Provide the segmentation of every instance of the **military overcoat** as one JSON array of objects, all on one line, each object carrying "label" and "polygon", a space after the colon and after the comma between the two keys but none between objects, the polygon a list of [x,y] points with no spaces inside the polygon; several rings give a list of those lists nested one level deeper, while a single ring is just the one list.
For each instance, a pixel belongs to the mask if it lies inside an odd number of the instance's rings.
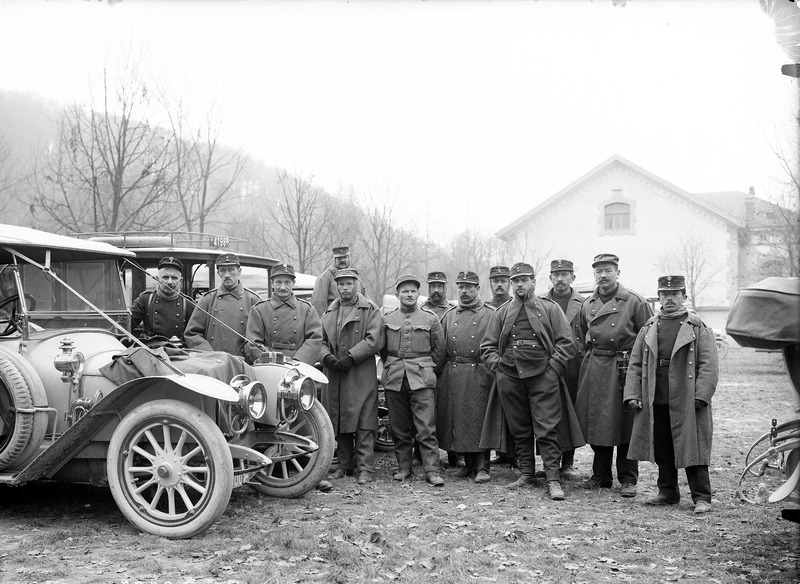
[{"label": "military overcoat", "polygon": [[575,407],[585,439],[590,445],[613,446],[629,443],[633,419],[633,414],[624,410],[618,370],[616,352],[632,350],[637,334],[652,315],[649,304],[643,297],[619,284],[615,296],[603,305],[596,290],[582,305],[580,327],[586,349],[586,353],[581,366],[579,386]]},{"label": "military overcoat", "polygon": [[447,303],[443,305],[434,304],[428,299],[422,304],[422,308],[423,308],[432,312],[438,317],[440,321],[441,321],[445,314],[456,306],[456,303],[452,301],[447,301]]},{"label": "military overcoat", "polygon": [[441,448],[458,452],[477,452],[481,450],[479,445],[490,392],[494,381],[494,376],[480,358],[480,343],[495,309],[480,300],[476,306],[468,308],[457,307],[447,312],[441,321],[446,341],[446,360],[441,364],[437,390],[437,411],[436,424],[438,441]]},{"label": "military overcoat", "polygon": [[[313,365],[319,358],[322,342],[322,331],[319,317],[309,302],[296,298],[293,294],[284,302],[274,296],[268,300],[262,301],[253,306],[247,320],[247,339],[265,346],[268,350],[280,352],[301,362]],[[246,349],[248,360],[252,361],[261,356],[261,351],[249,343]]]},{"label": "military overcoat", "polygon": [[345,319],[341,319],[341,305],[339,299],[334,300],[322,318],[323,341],[319,359],[323,360],[329,354],[338,360],[349,355],[356,362],[348,371],[339,371],[325,367],[324,372],[328,379],[327,387],[323,389],[322,398],[323,404],[331,419],[335,433],[353,433],[360,429],[377,430],[378,411],[377,406],[377,371],[375,357],[382,343],[381,334],[381,312],[375,303],[358,293],[356,304]]},{"label": "military overcoat", "polygon": [[[585,298],[582,294],[571,288],[571,292],[565,315],[570,325],[573,341],[576,347],[576,354],[567,364],[565,377],[570,396],[574,400],[576,399],[581,365],[583,359],[585,355],[584,340],[581,333],[580,321],[581,315],[581,308]],[[551,288],[545,297],[555,301],[553,297],[553,289]]]},{"label": "military overcoat", "polygon": [[[585,444],[563,375],[566,365],[575,352],[575,347],[566,317],[559,307],[551,300],[536,297],[531,291],[524,302],[516,296],[494,312],[481,344],[481,356],[490,370],[496,372],[503,353],[509,343],[516,320],[521,310],[524,310],[530,324],[549,356],[548,362],[559,374],[559,388],[562,405],[562,416],[558,428],[560,446],[563,450],[580,447]],[[490,395],[481,440],[481,448],[503,448],[505,425],[501,402],[495,384]]]},{"label": "military overcoat", "polygon": [[141,333],[142,337],[150,337],[156,335],[170,338],[174,336],[181,339],[194,309],[194,305],[183,296],[177,294],[174,299],[164,298],[152,289],[140,294],[131,305],[131,330],[134,331],[140,324],[142,328]]},{"label": "military overcoat", "polygon": [[[713,426],[711,401],[718,381],[718,360],[714,332],[704,325],[698,315],[688,314],[680,327],[672,352],[669,364],[669,407],[676,468],[710,464]],[[647,460],[654,462],[653,439],[653,407],[658,356],[657,323],[660,317],[655,315],[638,334],[633,350],[624,391],[624,400],[640,400],[644,408],[635,414],[628,457],[635,460]],[[695,409],[695,399],[704,401],[708,406]]]},{"label": "military overcoat", "polygon": [[442,360],[445,354],[444,337],[442,327],[438,318],[434,313],[418,306],[415,310],[407,313],[398,308],[385,313],[382,323],[383,346],[380,353],[384,363],[382,381],[385,391],[400,391],[404,377],[408,378],[409,387],[411,391],[425,388],[436,389],[436,379],[435,369]]},{"label": "military overcoat", "polygon": [[[200,298],[184,333],[185,342],[190,349],[205,351],[223,351],[234,355],[243,356],[244,339],[249,311],[260,299],[257,293],[246,288],[240,282],[230,291],[223,286],[208,292]],[[227,327],[220,324],[217,319],[225,323]],[[233,333],[228,327],[232,328],[238,335]],[[210,313],[214,318],[205,314]]]}]

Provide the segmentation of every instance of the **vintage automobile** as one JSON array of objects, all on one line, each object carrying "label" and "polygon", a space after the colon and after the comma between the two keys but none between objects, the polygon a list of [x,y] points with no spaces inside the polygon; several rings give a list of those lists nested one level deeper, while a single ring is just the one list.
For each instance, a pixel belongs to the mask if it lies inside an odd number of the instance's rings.
[{"label": "vintage automobile", "polygon": [[263,494],[293,498],[312,490],[326,474],[333,458],[334,438],[329,418],[315,398],[314,379],[322,374],[305,365],[285,360],[277,353],[269,362],[250,367],[240,359],[220,352],[173,356],[148,348],[126,332],[130,316],[124,297],[121,259],[135,260],[135,254],[104,243],[87,241],[9,225],[0,225],[0,485],[20,486],[38,479],[108,485],[123,515],[140,530],[169,538],[188,538],[203,532],[222,516],[234,486],[249,485]]}]

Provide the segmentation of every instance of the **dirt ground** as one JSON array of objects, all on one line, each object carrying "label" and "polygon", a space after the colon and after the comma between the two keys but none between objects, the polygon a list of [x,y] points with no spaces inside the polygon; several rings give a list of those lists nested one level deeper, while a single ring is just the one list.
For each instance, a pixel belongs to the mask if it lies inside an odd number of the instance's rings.
[{"label": "dirt ground", "polygon": [[[748,446],[768,429],[772,417],[781,422],[796,418],[797,399],[778,355],[733,347],[721,365],[721,382],[713,401],[715,425],[711,477],[714,496],[712,513],[695,517],[683,476],[681,505],[665,509],[644,507],[641,502],[655,491],[655,466],[642,462],[638,498],[622,499],[617,488],[586,493],[566,482],[567,500],[550,502],[542,488],[509,491],[501,487],[516,477],[506,465],[492,470],[492,482],[481,486],[452,477],[453,470],[444,470],[445,488],[429,488],[422,480],[401,484],[392,481],[393,454],[377,456],[377,481],[361,489],[352,479],[341,479],[331,493],[314,492],[294,500],[270,499],[245,488],[236,490],[225,515],[211,530],[190,541],[171,541],[140,533],[122,518],[107,489],[70,485],[42,484],[0,489],[0,583],[66,582],[101,583],[389,582],[398,581],[473,582],[745,582],[786,583],[799,582],[800,542],[797,525],[779,518],[785,503],[753,505],[738,500],[738,483]],[[588,472],[592,453],[587,446],[577,452],[578,471]]]}]

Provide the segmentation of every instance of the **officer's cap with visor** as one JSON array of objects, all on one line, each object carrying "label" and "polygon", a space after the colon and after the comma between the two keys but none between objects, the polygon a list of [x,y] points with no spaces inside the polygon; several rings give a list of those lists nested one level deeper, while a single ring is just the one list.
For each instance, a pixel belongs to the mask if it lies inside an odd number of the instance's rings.
[{"label": "officer's cap with visor", "polygon": [[165,257],[160,260],[158,264],[158,269],[165,268],[173,268],[179,271],[183,272],[183,264],[177,258],[171,257]]},{"label": "officer's cap with visor", "polygon": [[294,280],[296,279],[294,267],[287,263],[281,263],[283,264],[278,264],[272,267],[270,274],[270,279],[280,276],[288,276]]},{"label": "officer's cap with visor", "polygon": [[232,253],[226,253],[218,256],[215,263],[217,267],[227,265],[231,265],[235,266],[240,267],[240,261],[237,255]]},{"label": "officer's cap with visor", "polygon": [[686,289],[685,284],[685,277],[677,275],[669,275],[667,276],[662,276],[658,278],[658,292],[667,291],[682,291],[685,293]]},{"label": "officer's cap with visor", "polygon": [[353,268],[342,269],[337,271],[334,276],[334,280],[338,281],[340,279],[347,278],[358,279],[359,275],[357,269]]},{"label": "officer's cap with visor", "polygon": [[410,282],[415,284],[418,290],[421,285],[421,281],[417,276],[410,274],[406,274],[398,277],[395,283],[395,290],[398,290],[402,284]]},{"label": "officer's cap with visor", "polygon": [[534,269],[529,263],[520,262],[515,264],[511,267],[510,274],[510,278],[513,279],[521,277],[526,276],[533,278],[535,277]]}]

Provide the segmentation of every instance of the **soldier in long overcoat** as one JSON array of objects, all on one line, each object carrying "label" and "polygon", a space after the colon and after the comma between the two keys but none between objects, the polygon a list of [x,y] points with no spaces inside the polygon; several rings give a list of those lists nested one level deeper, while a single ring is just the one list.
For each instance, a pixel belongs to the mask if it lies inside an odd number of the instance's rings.
[{"label": "soldier in long overcoat", "polygon": [[154,290],[147,290],[141,293],[131,304],[131,331],[135,331],[141,326],[140,337],[145,338],[160,336],[168,339],[175,337],[182,339],[187,325],[194,309],[194,304],[187,300],[181,293],[181,288],[183,265],[176,257],[164,257],[158,263],[158,274],[159,286]]},{"label": "soldier in long overcoat", "polygon": [[650,319],[638,334],[632,353],[624,391],[624,401],[633,407],[635,414],[628,457],[637,460],[648,460],[658,465],[658,495],[645,502],[651,505],[677,504],[680,499],[677,468],[685,468],[696,514],[710,511],[711,491],[709,469],[713,427],[711,402],[718,380],[718,359],[714,332],[695,314],[689,313],[683,306],[685,299],[685,280],[683,276],[664,276],[659,279],[659,298],[662,308],[659,314]]},{"label": "soldier in long overcoat", "polygon": [[584,437],[595,452],[591,479],[578,486],[591,489],[612,487],[613,481],[611,471],[614,447],[617,448],[616,466],[622,497],[635,497],[638,478],[638,464],[626,458],[634,413],[625,410],[622,397],[625,367],[639,330],[653,314],[649,305],[642,296],[619,283],[619,258],[612,254],[599,254],[593,261],[597,289],[582,305],[580,326],[586,352],[581,368],[578,393],[575,405]]},{"label": "soldier in long overcoat", "polygon": [[274,266],[271,271],[272,295],[270,299],[255,304],[250,311],[247,321],[247,339],[252,342],[248,344],[245,350],[248,362],[252,362],[261,357],[263,350],[280,352],[288,357],[312,365],[318,361],[322,343],[322,332],[320,320],[310,303],[295,296],[293,292],[295,273],[293,266],[285,263]]},{"label": "soldier in long overcoat", "polygon": [[[550,273],[550,279],[552,286],[545,297],[557,303],[564,313],[570,325],[573,340],[577,351],[575,355],[567,364],[564,378],[573,406],[576,402],[581,364],[585,353],[584,344],[580,329],[580,318],[581,308],[585,297],[571,286],[575,279],[573,261],[562,259],[551,260]],[[575,480],[580,477],[574,469],[574,448],[562,449],[561,470],[562,479]]]},{"label": "soldier in long overcoat", "polygon": [[372,481],[373,468],[371,462],[373,457],[378,416],[377,374],[375,356],[381,345],[381,313],[376,304],[357,292],[358,272],[354,269],[342,269],[335,274],[339,297],[332,302],[322,318],[323,342],[319,356],[329,383],[322,393],[322,402],[331,419],[337,441],[337,454],[339,466],[332,478],[339,478],[358,472],[358,483],[363,484]]},{"label": "soldier in long overcoat", "polygon": [[484,303],[479,294],[480,287],[478,275],[473,271],[459,272],[456,281],[459,293],[458,306],[446,312],[441,322],[444,332],[446,348],[446,360],[440,365],[437,392],[437,419],[436,424],[439,446],[446,450],[464,454],[465,466],[455,474],[462,479],[474,475],[476,484],[490,481],[489,451],[479,446],[490,391],[495,379],[480,357],[480,344],[495,308]]},{"label": "soldier in long overcoat", "polygon": [[241,270],[239,258],[235,254],[230,253],[219,256],[216,260],[216,270],[222,282],[217,289],[209,291],[200,298],[184,332],[184,338],[188,348],[203,351],[222,351],[239,356],[244,356],[245,337],[248,315],[251,309],[260,299],[257,293],[244,287],[239,279]]}]

